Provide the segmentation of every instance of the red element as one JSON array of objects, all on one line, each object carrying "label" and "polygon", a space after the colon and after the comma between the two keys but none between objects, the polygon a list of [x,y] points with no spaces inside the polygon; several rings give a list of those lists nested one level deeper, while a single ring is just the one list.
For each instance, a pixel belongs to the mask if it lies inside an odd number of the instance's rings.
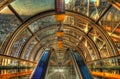
[{"label": "red element", "polygon": [[64,5],[65,6],[64,2],[65,4],[64,0],[56,0],[55,6],[56,4],[55,9],[56,7],[56,13],[59,14],[66,12],[64,11],[65,9]]}]

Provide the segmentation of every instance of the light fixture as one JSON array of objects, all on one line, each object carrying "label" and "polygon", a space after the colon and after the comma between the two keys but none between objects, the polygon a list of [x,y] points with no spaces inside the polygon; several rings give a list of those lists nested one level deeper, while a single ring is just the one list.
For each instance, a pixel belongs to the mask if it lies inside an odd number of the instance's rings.
[{"label": "light fixture", "polygon": [[62,37],[64,34],[63,30],[58,30],[56,33],[57,38],[58,37]]},{"label": "light fixture", "polygon": [[96,0],[96,6],[99,7],[101,2],[101,0]]},{"label": "light fixture", "polygon": [[65,18],[65,14],[57,14],[56,16],[55,14],[56,21],[59,22],[63,22]]}]

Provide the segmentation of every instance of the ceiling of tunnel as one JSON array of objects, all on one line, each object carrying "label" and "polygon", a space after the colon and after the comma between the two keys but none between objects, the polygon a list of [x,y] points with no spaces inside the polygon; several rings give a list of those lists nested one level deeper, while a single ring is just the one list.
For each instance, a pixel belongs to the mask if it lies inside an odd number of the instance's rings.
[{"label": "ceiling of tunnel", "polygon": [[[0,53],[3,54],[24,59],[33,61],[38,59],[43,51],[47,48],[53,47],[57,53],[57,57],[64,57],[67,48],[71,48],[72,49],[77,50],[80,52],[85,52],[80,54],[87,60],[85,61],[89,61],[110,57],[120,55],[120,12],[119,1],[115,0],[116,4],[114,1],[110,0],[103,0],[98,4],[97,4],[96,0],[84,0],[65,0],[65,4],[66,16],[61,28],[64,32],[64,36],[62,37],[63,41],[63,45],[62,49],[58,49],[57,46],[57,38],[56,33],[59,27],[60,23],[56,22],[55,15],[55,3],[54,5],[55,0],[9,0],[0,0],[0,24],[1,22],[0,29]],[[59,53],[61,53],[61,56],[60,55]],[[113,3],[112,5],[110,4]]]}]

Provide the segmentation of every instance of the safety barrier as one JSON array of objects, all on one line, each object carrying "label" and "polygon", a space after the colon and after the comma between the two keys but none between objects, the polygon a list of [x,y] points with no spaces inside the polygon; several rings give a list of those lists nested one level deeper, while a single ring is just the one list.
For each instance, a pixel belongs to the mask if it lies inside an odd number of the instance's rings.
[{"label": "safety barrier", "polygon": [[33,72],[31,71],[26,71],[22,72],[12,73],[5,74],[1,74],[0,76],[0,79],[9,79],[15,77],[24,76],[29,75]]},{"label": "safety barrier", "polygon": [[105,72],[101,72],[91,71],[91,74],[94,76],[106,78],[113,79],[120,79],[120,74],[114,74]]}]

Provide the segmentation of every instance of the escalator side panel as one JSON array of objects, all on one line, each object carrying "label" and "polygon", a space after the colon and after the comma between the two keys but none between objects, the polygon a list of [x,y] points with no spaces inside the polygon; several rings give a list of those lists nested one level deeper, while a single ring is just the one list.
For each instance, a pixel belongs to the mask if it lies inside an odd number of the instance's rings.
[{"label": "escalator side panel", "polygon": [[79,69],[81,73],[83,79],[93,79],[93,78],[90,73],[83,60],[81,56],[76,52],[72,53],[72,54],[75,59]]},{"label": "escalator side panel", "polygon": [[47,68],[49,59],[50,57],[50,52],[49,51],[45,51],[42,56],[41,59],[40,59],[38,64],[37,65],[36,69],[35,69],[33,74],[31,78],[32,79],[44,79]]}]

